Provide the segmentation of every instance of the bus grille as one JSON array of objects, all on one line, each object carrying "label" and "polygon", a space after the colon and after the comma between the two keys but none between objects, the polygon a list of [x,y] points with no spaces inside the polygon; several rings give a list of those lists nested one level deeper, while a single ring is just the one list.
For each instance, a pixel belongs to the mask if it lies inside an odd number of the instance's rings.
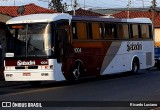
[{"label": "bus grille", "polygon": [[147,52],[146,55],[146,64],[147,66],[151,66],[153,62],[152,61],[152,53],[151,52]]},{"label": "bus grille", "polygon": [[38,66],[16,66],[15,69],[38,69]]}]

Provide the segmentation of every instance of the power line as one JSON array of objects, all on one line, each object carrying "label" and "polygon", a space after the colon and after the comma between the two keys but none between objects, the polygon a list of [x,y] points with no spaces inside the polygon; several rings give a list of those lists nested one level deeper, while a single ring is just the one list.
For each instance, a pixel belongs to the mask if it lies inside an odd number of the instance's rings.
[{"label": "power line", "polygon": [[156,0],[152,0],[152,19],[153,27],[155,22],[155,17],[156,5]]},{"label": "power line", "polygon": [[[99,0],[98,1],[96,0],[93,1],[95,2],[91,1],[85,0],[85,7],[90,6],[88,7],[98,8],[96,7],[103,8],[115,8],[118,7],[118,8],[122,7],[120,8],[124,7],[122,8],[128,7],[128,0],[115,0],[116,3],[117,1],[117,4],[114,4],[110,2],[106,1],[107,2],[103,1],[99,2]],[[147,0],[132,0],[130,7],[137,7],[138,8],[143,7],[144,8],[148,6],[151,6],[151,1]],[[84,3],[80,2],[82,8],[83,5],[84,7]],[[143,5],[140,5],[141,4]]]}]

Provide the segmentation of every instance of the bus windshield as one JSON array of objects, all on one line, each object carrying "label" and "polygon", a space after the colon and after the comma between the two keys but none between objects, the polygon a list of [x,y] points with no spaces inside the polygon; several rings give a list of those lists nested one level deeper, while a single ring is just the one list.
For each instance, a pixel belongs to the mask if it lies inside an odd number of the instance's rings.
[{"label": "bus windshield", "polygon": [[51,41],[52,41],[51,36],[51,25],[47,23],[39,23],[35,24],[22,24],[14,25],[16,24],[8,25],[8,26],[11,33],[13,35],[12,38],[9,38],[10,42],[8,42],[8,46],[7,51],[10,51],[14,53],[14,57],[28,57],[45,56],[50,56],[54,53],[54,49],[53,45]]}]

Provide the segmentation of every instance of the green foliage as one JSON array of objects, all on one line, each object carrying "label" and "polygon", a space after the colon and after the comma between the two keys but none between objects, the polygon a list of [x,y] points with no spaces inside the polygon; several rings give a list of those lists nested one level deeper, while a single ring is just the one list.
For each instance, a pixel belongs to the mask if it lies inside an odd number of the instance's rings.
[{"label": "green foliage", "polygon": [[[62,12],[66,11],[66,7],[64,7],[64,5],[62,3],[63,0],[52,0],[50,4],[49,3],[49,8],[55,10],[59,11],[57,12]],[[65,2],[65,4],[66,4],[66,3]]]}]

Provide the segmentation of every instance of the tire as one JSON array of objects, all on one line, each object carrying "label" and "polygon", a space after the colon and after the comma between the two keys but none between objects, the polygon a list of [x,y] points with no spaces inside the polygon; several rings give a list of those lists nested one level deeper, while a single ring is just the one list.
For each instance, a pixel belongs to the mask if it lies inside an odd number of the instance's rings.
[{"label": "tire", "polygon": [[155,62],[155,66],[159,71],[160,69],[160,62],[158,60],[156,64]]},{"label": "tire", "polygon": [[40,86],[41,82],[42,81],[29,81],[30,85],[35,87]]},{"label": "tire", "polygon": [[131,71],[133,74],[138,73],[139,67],[139,61],[136,59],[134,59],[132,63],[132,70]]},{"label": "tire", "polygon": [[83,72],[83,66],[81,62],[79,61],[75,63],[72,70],[72,79],[75,81],[77,81],[81,79],[81,76]]},{"label": "tire", "polygon": [[160,65],[156,66],[158,70],[160,70],[160,66],[158,66]]}]

